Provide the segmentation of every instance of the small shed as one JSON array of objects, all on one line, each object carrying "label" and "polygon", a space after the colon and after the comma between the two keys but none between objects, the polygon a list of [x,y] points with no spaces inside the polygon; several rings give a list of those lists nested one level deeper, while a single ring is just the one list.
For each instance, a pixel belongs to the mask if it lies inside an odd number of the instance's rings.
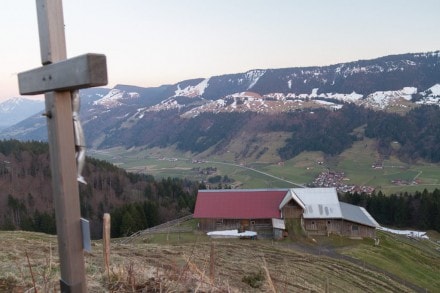
[{"label": "small shed", "polygon": [[274,239],[281,239],[283,238],[283,234],[286,229],[284,219],[282,219],[272,218],[273,235]]}]

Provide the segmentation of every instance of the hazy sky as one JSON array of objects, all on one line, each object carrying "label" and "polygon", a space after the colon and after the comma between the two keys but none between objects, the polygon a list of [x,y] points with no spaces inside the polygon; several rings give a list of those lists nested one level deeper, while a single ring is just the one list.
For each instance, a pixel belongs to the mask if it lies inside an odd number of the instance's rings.
[{"label": "hazy sky", "polygon": [[[117,0],[63,0],[68,58],[87,53],[101,53],[106,54],[110,86],[120,83],[142,86],[156,86],[177,82],[181,80],[257,69],[320,65],[325,65],[402,53],[440,50],[440,0],[302,0]],[[0,100],[18,95],[17,73],[41,66],[35,0],[8,0],[2,2],[0,13]]]}]

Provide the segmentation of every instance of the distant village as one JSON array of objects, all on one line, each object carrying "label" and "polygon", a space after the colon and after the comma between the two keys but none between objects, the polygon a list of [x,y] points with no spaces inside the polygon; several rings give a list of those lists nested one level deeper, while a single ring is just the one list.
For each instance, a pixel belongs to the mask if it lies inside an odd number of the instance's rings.
[{"label": "distant village", "polygon": [[350,185],[345,182],[349,180],[346,176],[344,172],[324,171],[319,174],[311,184],[312,187],[335,187],[338,192],[356,192],[360,193],[371,194],[374,192],[375,188],[371,186]]},{"label": "distant village", "polygon": [[[328,171],[324,171],[319,174],[310,185],[312,187],[335,187],[338,192],[356,192],[360,193],[371,194],[374,192],[375,188],[371,186],[366,186],[352,185],[345,183],[351,179],[346,177],[344,172]],[[408,185],[416,185],[421,183],[421,181],[417,179],[410,180],[400,179],[394,179],[390,181],[394,185],[401,185],[399,186]]]},{"label": "distant village", "polygon": [[[348,184],[349,179],[344,172],[340,171],[332,171],[327,169],[319,174],[312,182],[306,186],[313,187],[335,187],[338,192],[344,193],[349,192],[353,193],[355,192],[362,193],[370,195],[375,191],[375,187],[371,186],[357,185]],[[415,178],[411,180],[400,179],[399,178],[393,179],[389,182],[394,185],[416,185],[421,183],[420,179]],[[209,167],[205,168],[196,167],[191,170],[201,175],[207,175],[209,176],[217,174],[217,168],[213,167]],[[383,160],[379,160],[370,166],[374,169],[384,169]],[[193,160],[192,163],[197,164],[206,163],[202,160]],[[276,163],[280,166],[285,166],[283,161]],[[318,165],[324,165],[324,161],[317,161]],[[395,168],[397,167],[402,168],[402,166],[390,166]]]}]

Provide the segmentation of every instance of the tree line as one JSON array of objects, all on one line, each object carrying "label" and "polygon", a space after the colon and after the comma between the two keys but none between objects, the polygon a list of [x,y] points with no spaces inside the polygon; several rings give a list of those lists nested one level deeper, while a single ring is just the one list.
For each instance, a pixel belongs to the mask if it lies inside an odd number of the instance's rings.
[{"label": "tree line", "polygon": [[[153,181],[151,185],[147,185],[138,201],[130,202],[117,205],[112,205],[108,208],[104,208],[102,204],[96,207],[87,202],[86,189],[81,189],[80,194],[80,200],[81,216],[91,220],[96,226],[91,228],[95,238],[100,236],[100,229],[102,222],[102,215],[106,212],[111,213],[111,231],[112,237],[119,237],[128,236],[137,231],[142,230],[179,217],[190,214],[194,211],[196,193],[198,189],[198,184],[190,182],[188,190],[188,181],[175,178],[168,178],[157,181]],[[0,230],[13,230],[17,229],[29,231],[41,232],[51,234],[56,234],[56,229],[55,214],[53,208],[48,211],[41,211],[32,207],[33,196],[29,192],[27,199],[17,198],[10,194],[8,196],[6,212],[3,216],[3,220],[0,226]]]},{"label": "tree line", "polygon": [[[114,237],[124,236],[137,229],[142,229],[192,213],[199,184],[185,179],[171,178],[156,179],[151,175],[129,173],[107,162],[87,157],[83,174],[89,184],[81,185],[79,189],[81,216],[90,220],[92,237],[101,237],[102,217],[104,213],[111,213],[115,229],[113,233]],[[14,140],[0,141],[0,194],[4,195],[0,200],[0,229],[19,229],[56,234],[48,150],[47,144],[36,142],[23,143]]]},{"label": "tree line", "polygon": [[347,193],[339,195],[341,201],[364,207],[381,225],[400,228],[413,228],[423,230],[435,230],[440,232],[440,190],[436,189],[430,192],[425,189],[422,192],[393,194],[385,196],[380,190],[377,194],[368,195],[360,193]]}]

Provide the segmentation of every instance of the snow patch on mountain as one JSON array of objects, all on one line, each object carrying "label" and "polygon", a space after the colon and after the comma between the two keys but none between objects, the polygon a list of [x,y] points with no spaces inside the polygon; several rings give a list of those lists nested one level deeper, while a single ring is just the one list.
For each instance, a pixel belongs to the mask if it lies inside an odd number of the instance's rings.
[{"label": "snow patch on mountain", "polygon": [[0,103],[0,128],[8,127],[25,119],[43,110],[44,108],[44,101],[40,100],[36,100],[19,97],[15,97]]},{"label": "snow patch on mountain", "polygon": [[25,101],[25,99],[21,97],[16,97],[9,99],[1,103],[0,104],[0,112],[3,113],[8,113],[14,110],[19,105]]},{"label": "snow patch on mountain", "polygon": [[249,90],[253,88],[258,81],[266,72],[266,70],[252,70],[245,73],[246,78],[250,81],[250,83],[247,89]]},{"label": "snow patch on mountain", "polygon": [[246,91],[248,92],[244,92],[236,93],[228,96],[226,97],[239,98],[243,98],[256,99],[260,99],[263,97],[257,93],[253,92],[250,92]]},{"label": "snow patch on mountain", "polygon": [[422,97],[423,98],[415,103],[419,104],[436,105],[440,106],[440,84],[435,84],[435,85],[428,89],[420,93],[420,94]]},{"label": "snow patch on mountain", "polygon": [[125,92],[118,89],[112,89],[107,95],[100,99],[94,102],[93,101],[93,105],[100,105],[108,107],[112,107],[117,106],[123,104],[118,101],[123,98],[124,93]]},{"label": "snow patch on mountain", "polygon": [[188,86],[183,89],[180,88],[180,84],[177,85],[177,91],[176,89],[175,94],[173,97],[183,96],[186,97],[198,97],[203,95],[205,90],[209,85],[209,78],[202,80],[199,84],[198,84],[194,86]]},{"label": "snow patch on mountain", "polygon": [[273,93],[265,95],[264,97],[279,100],[284,100],[301,99],[301,100],[314,98],[329,99],[334,99],[339,100],[343,102],[355,102],[361,100],[364,96],[353,91],[351,94],[331,93],[322,93],[318,94],[318,88],[313,89],[311,94],[299,94],[299,95],[292,93],[285,94],[281,93]]},{"label": "snow patch on mountain", "polygon": [[431,57],[440,57],[440,49],[439,51],[429,52],[414,54],[414,57],[419,57],[420,59],[420,57],[424,58]]},{"label": "snow patch on mountain", "polygon": [[[291,94],[274,93],[262,96],[253,92],[239,92],[214,101],[210,101],[200,106],[194,108],[186,112],[181,115],[182,118],[193,118],[204,112],[218,113],[223,112],[245,112],[268,113],[277,113],[297,110],[302,108],[306,104],[310,107],[323,107],[331,109],[339,109],[344,106],[329,101],[321,100],[315,100],[310,97],[313,95],[299,95]],[[316,91],[314,91],[314,95],[316,96]]]},{"label": "snow patch on mountain", "polygon": [[[412,97],[418,92],[416,87],[405,87],[400,90],[388,91],[378,91],[371,94],[364,98],[364,96],[355,92],[349,94],[333,93],[319,93],[319,88],[314,88],[310,94],[280,93],[272,93],[261,96],[257,93],[248,91],[236,93],[214,101],[210,101],[200,106],[194,108],[182,114],[182,117],[189,118],[194,117],[204,112],[210,112],[214,113],[225,112],[245,112],[250,111],[260,113],[273,113],[291,111],[297,110],[306,107],[323,107],[335,110],[341,109],[344,103],[353,103],[364,107],[384,110],[390,107],[406,107],[412,101]],[[425,99],[418,102],[424,104],[440,104],[440,84],[437,84],[424,92],[426,96]],[[336,101],[342,101],[341,105]]]},{"label": "snow patch on mountain", "polygon": [[339,100],[345,102],[356,102],[362,99],[364,95],[358,94],[355,92],[353,92],[349,94],[331,93],[324,93],[319,95],[320,98],[324,98],[333,99]]},{"label": "snow patch on mountain", "polygon": [[179,109],[185,105],[183,105],[179,104],[177,100],[172,97],[165,100],[158,104],[151,107],[146,110],[146,112],[150,112],[151,111],[156,112],[170,110],[175,109]]},{"label": "snow patch on mountain", "polygon": [[425,91],[425,93],[430,93],[427,95],[436,96],[440,96],[440,84],[437,84],[433,86],[432,87]]},{"label": "snow patch on mountain", "polygon": [[[357,64],[353,64],[341,63],[335,70],[335,74],[341,76],[345,78],[352,75],[362,73],[366,74],[371,73],[380,73],[384,71],[385,70],[382,66],[378,65],[374,64],[376,65],[361,66]],[[390,70],[388,71],[394,71],[394,69]],[[333,85],[334,83],[336,81],[333,81]]]},{"label": "snow patch on mountain", "polygon": [[131,98],[139,98],[140,95],[136,92],[130,92],[126,94]]},{"label": "snow patch on mountain", "polygon": [[102,98],[98,100],[93,102],[93,105],[98,105],[103,106],[107,108],[113,108],[118,106],[123,105],[122,100],[127,99],[139,98],[139,94],[135,92],[130,92],[128,93],[122,90],[121,90],[114,88],[106,95]]},{"label": "snow patch on mountain", "polygon": [[315,103],[320,104],[326,106],[330,107],[329,108],[337,110],[342,108],[343,106],[344,105],[336,104],[332,102],[321,100],[315,100]]},{"label": "snow patch on mountain", "polygon": [[406,87],[401,90],[391,91],[378,91],[371,94],[367,96],[367,97],[363,102],[364,106],[369,106],[375,108],[384,109],[391,105],[390,104],[402,99],[407,101],[411,101],[413,95],[417,93],[417,88],[413,87]]}]

